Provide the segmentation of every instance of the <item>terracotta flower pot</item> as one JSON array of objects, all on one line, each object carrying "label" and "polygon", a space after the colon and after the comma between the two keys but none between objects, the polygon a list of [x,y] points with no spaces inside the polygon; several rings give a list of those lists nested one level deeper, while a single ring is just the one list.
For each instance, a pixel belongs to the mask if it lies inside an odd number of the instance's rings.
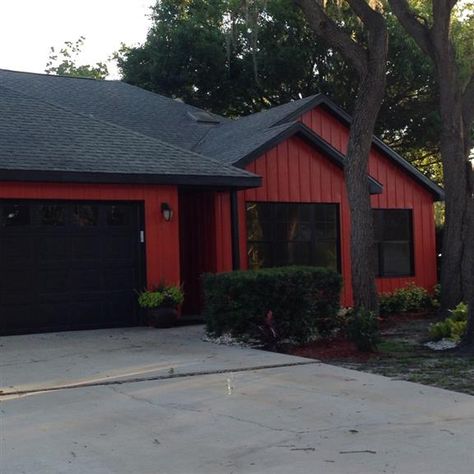
[{"label": "terracotta flower pot", "polygon": [[146,316],[148,325],[153,327],[160,328],[167,328],[172,327],[176,324],[178,317],[178,309],[171,307],[163,307],[161,308],[148,308],[146,312]]}]

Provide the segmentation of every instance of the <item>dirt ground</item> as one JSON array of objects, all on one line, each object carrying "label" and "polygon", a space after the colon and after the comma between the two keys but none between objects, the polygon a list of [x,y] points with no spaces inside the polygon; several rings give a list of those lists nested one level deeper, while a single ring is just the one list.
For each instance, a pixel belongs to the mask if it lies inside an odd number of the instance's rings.
[{"label": "dirt ground", "polygon": [[412,316],[386,318],[381,324],[382,341],[378,347],[378,352],[371,354],[361,354],[352,343],[340,338],[329,341],[315,343],[292,351],[296,355],[315,358],[327,363],[343,367],[386,376],[392,378],[410,381],[474,395],[474,358],[460,357],[448,351],[433,351],[422,344],[429,339],[428,334],[429,326],[435,321],[433,315],[410,315]]}]

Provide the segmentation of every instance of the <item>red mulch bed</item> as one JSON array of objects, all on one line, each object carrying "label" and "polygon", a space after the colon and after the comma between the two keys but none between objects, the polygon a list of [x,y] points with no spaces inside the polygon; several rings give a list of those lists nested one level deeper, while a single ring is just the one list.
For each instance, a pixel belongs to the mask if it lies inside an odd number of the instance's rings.
[{"label": "red mulch bed", "polygon": [[376,353],[364,353],[359,351],[354,343],[341,336],[342,337],[336,337],[329,340],[321,340],[299,347],[292,348],[288,352],[293,355],[310,358],[318,359],[324,361],[343,359],[350,359],[364,362],[377,355]]},{"label": "red mulch bed", "polygon": [[[365,362],[380,355],[376,352],[372,353],[364,353],[359,351],[354,343],[350,341],[344,336],[339,336],[329,339],[317,341],[303,346],[290,348],[287,352],[290,354],[303,357],[318,359],[324,361],[348,359],[360,362]],[[405,322],[423,319],[429,319],[433,317],[432,313],[428,312],[418,312],[416,313],[406,313],[388,316],[384,318],[380,318],[380,328],[382,332],[387,329],[395,327]]]}]

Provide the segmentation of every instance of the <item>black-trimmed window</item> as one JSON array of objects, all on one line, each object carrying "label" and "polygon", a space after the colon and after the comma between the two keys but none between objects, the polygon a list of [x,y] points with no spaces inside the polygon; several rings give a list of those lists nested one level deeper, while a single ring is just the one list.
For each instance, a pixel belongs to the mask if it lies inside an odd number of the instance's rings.
[{"label": "black-trimmed window", "polygon": [[375,238],[378,254],[376,274],[381,277],[393,277],[414,276],[413,249],[413,234],[412,211],[408,209],[374,209],[374,222]]},{"label": "black-trimmed window", "polygon": [[336,270],[340,270],[339,239],[339,204],[287,203],[247,202],[246,207],[248,239],[247,243],[249,268],[255,269],[259,268],[292,265],[311,265],[332,268]]}]

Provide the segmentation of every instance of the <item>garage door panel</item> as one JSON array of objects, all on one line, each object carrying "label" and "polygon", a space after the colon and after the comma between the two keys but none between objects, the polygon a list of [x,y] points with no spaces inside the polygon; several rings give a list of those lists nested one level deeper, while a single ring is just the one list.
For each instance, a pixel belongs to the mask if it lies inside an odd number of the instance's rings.
[{"label": "garage door panel", "polygon": [[100,235],[79,235],[71,238],[72,244],[72,258],[77,259],[100,259],[103,252]]},{"label": "garage door panel", "polygon": [[85,301],[77,302],[71,309],[71,317],[77,328],[83,327],[102,326],[108,322],[113,322],[107,320],[105,312],[105,304],[102,300],[93,301]]},{"label": "garage door panel", "polygon": [[123,268],[118,267],[116,268],[107,269],[104,274],[104,288],[106,291],[121,290],[129,288],[137,281],[137,273],[135,268],[127,267]]},{"label": "garage door panel", "polygon": [[32,272],[26,272],[16,269],[10,269],[8,270],[0,271],[0,308],[3,308],[3,305],[23,304],[35,301],[36,294],[31,290],[35,288],[34,276]]},{"label": "garage door panel", "polygon": [[137,239],[138,235],[119,235],[109,234],[107,240],[107,245],[104,251],[104,258],[109,259],[129,259],[133,258],[133,246],[131,245],[132,241]]},{"label": "garage door panel", "polygon": [[39,234],[37,237],[37,254],[39,263],[53,262],[56,261],[62,262],[68,259],[71,252],[71,243],[67,237],[67,234],[61,232],[57,235],[47,235]]},{"label": "garage door panel", "polygon": [[2,332],[6,334],[11,333],[23,332],[24,330],[28,328],[28,324],[32,324],[32,327],[36,327],[34,323],[29,323],[29,319],[31,319],[31,306],[26,302],[19,304],[17,301],[15,305],[9,305],[2,302],[2,312],[1,316]]},{"label": "garage door panel", "polygon": [[71,269],[69,272],[68,284],[72,292],[78,292],[91,291],[89,292],[100,291],[102,288],[102,272],[100,268],[94,269],[89,269],[86,268],[82,269]]},{"label": "garage door panel", "polygon": [[29,235],[14,234],[14,235],[0,239],[0,262],[2,266],[6,266],[9,268],[19,265],[23,265],[28,264],[32,261],[34,253],[34,248],[33,241]]},{"label": "garage door panel", "polygon": [[69,284],[68,279],[69,269],[58,268],[60,269],[41,269],[38,273],[39,276],[37,285],[39,293],[43,294],[52,293],[63,293],[68,292],[69,288]]},{"label": "garage door panel", "polygon": [[6,202],[0,201],[0,334],[132,325],[138,322],[138,311],[135,291],[144,287],[141,262],[143,247],[138,240],[141,225],[139,219],[139,203],[99,203],[62,201],[58,203],[37,201]]},{"label": "garage door panel", "polygon": [[[134,295],[129,293],[123,292],[118,292],[113,295],[106,303],[106,314],[108,319],[114,320],[118,322],[124,323],[128,322],[124,318],[124,314],[127,312],[132,311],[135,304],[135,300]],[[127,311],[123,312],[124,307]]]},{"label": "garage door panel", "polygon": [[27,318],[30,323],[30,327],[37,327],[44,330],[51,328],[65,329],[69,327],[71,322],[70,315],[70,310],[71,308],[67,300],[60,302],[47,302],[38,304],[38,310],[36,311]]}]

